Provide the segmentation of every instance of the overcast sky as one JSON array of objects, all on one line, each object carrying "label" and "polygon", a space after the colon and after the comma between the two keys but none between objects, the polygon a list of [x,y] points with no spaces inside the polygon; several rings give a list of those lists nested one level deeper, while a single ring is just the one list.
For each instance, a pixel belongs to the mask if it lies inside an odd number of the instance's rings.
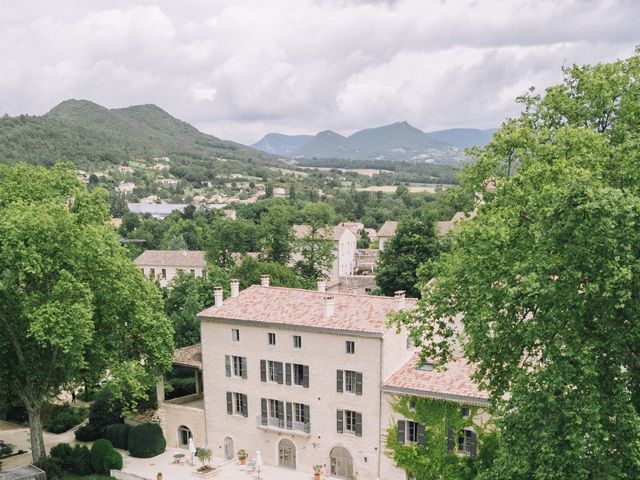
[{"label": "overcast sky", "polygon": [[492,128],[519,111],[513,99],[532,85],[543,88],[561,80],[561,65],[603,62],[629,56],[640,41],[640,0],[449,0],[343,1],[333,0],[166,0],[144,1],[94,0],[0,0],[0,114],[42,114],[67,97],[88,99],[111,108],[152,102],[202,130],[223,138],[251,144],[269,131],[296,134],[330,129],[347,134],[359,129],[405,120],[426,131],[454,127]]}]

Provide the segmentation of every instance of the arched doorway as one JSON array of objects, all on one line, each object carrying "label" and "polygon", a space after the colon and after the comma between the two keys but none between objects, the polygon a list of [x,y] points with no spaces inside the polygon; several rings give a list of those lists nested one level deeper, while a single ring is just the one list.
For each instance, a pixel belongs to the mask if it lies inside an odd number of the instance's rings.
[{"label": "arched doorway", "polygon": [[188,448],[189,443],[189,439],[193,438],[193,436],[191,430],[187,427],[183,425],[178,428],[179,446],[181,448]]},{"label": "arched doorway", "polygon": [[224,455],[226,460],[230,460],[234,458],[235,456],[234,442],[232,438],[227,436],[224,440]]},{"label": "arched doorway", "polygon": [[353,460],[349,451],[342,447],[335,447],[331,450],[330,457],[331,476],[346,479],[353,478]]},{"label": "arched doorway", "polygon": [[279,466],[284,467],[295,469],[296,467],[296,448],[294,443],[287,439],[284,439],[280,441],[278,449],[279,453]]}]

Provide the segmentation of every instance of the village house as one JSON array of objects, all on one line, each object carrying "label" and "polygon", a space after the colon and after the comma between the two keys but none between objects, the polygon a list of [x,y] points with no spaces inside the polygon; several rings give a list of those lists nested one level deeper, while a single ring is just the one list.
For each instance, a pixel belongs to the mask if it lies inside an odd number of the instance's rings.
[{"label": "village house", "polygon": [[122,166],[118,166],[117,168],[119,172],[125,174],[130,173],[134,173],[134,169],[133,168],[129,166],[125,166],[121,165]]},{"label": "village house", "polygon": [[116,188],[117,191],[121,193],[129,194],[133,193],[133,192],[136,187],[135,183],[131,182],[127,182],[121,181],[117,187]]},{"label": "village house", "polygon": [[138,265],[146,276],[151,279],[158,279],[161,286],[166,287],[176,275],[180,271],[191,274],[197,277],[201,277],[205,275],[206,263],[204,251],[159,250],[147,250],[134,260],[137,266]]},{"label": "village house", "polygon": [[436,232],[438,236],[443,237],[447,236],[460,222],[474,218],[476,214],[475,210],[466,214],[460,211],[455,213],[451,220],[447,221],[440,221],[436,223]]},{"label": "village house", "polygon": [[285,197],[286,193],[285,189],[281,187],[275,187],[273,190],[273,196],[276,197]]},{"label": "village house", "polygon": [[379,250],[383,252],[385,242],[395,235],[396,230],[399,222],[395,221],[386,221],[382,226],[378,232]]},{"label": "village house", "polygon": [[[334,246],[333,252],[334,258],[331,270],[325,273],[331,278],[336,278],[350,275],[354,275],[356,264],[357,237],[350,229],[342,225],[338,225],[327,229],[322,229],[318,232],[319,236],[332,241]],[[294,225],[293,230],[295,238],[300,239],[306,238],[311,233],[311,228],[307,225]],[[294,262],[301,258],[300,253],[294,253],[293,258]]]},{"label": "village house", "polygon": [[175,179],[171,178],[165,178],[161,177],[157,179],[156,178],[156,183],[158,183],[164,185],[175,185],[179,182]]},{"label": "village house", "polygon": [[[415,299],[405,299],[403,291],[391,297],[331,293],[325,292],[326,282],[319,279],[317,291],[270,287],[268,276],[263,276],[262,283],[240,291],[238,280],[231,280],[231,297],[223,300],[221,287],[214,291],[215,304],[200,313],[201,344],[176,350],[173,363],[192,370],[196,380],[194,393],[165,401],[163,382],[158,382],[159,415],[168,446],[187,448],[190,437],[197,446],[206,446],[217,456],[231,461],[239,449],[247,450],[250,460],[260,451],[265,464],[308,472],[321,464],[325,478],[406,480],[407,476],[387,454],[387,433],[396,426],[403,443],[424,445],[424,427],[398,414],[393,407],[400,397],[442,399],[458,403],[462,409],[469,405],[485,406],[488,398],[468,379],[473,370],[462,358],[453,361],[444,372],[422,367],[407,333],[388,326],[388,314],[415,307]],[[450,432],[452,450],[464,455],[474,455],[477,451],[475,432]]]},{"label": "village house", "polygon": [[[189,204],[168,204],[146,203],[139,202],[141,203],[128,203],[127,206],[130,212],[140,216],[148,214],[157,219],[164,219],[170,214],[175,211],[183,212],[188,205]],[[205,205],[197,205],[196,208],[219,209],[226,207],[226,204],[209,204]]]}]

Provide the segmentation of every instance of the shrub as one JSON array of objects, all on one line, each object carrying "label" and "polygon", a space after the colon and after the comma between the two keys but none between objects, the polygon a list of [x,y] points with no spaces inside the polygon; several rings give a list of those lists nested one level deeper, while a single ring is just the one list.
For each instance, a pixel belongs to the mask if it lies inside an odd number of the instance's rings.
[{"label": "shrub", "polygon": [[14,450],[15,446],[15,445],[9,443],[5,443],[1,441],[0,442],[0,457],[6,456],[12,454]]},{"label": "shrub", "polygon": [[122,469],[122,456],[116,451],[115,451],[110,441],[103,439],[98,439],[93,445],[91,449],[91,465],[96,473],[103,474],[109,474],[110,469]]},{"label": "shrub", "polygon": [[104,430],[104,438],[112,442],[112,445],[117,448],[128,450],[128,439],[129,433],[131,426],[127,424],[113,424],[108,426]]},{"label": "shrub", "polygon": [[122,411],[123,407],[122,402],[114,397],[111,389],[107,386],[100,391],[96,396],[95,399],[90,408],[89,423],[101,428],[116,423],[122,423]]},{"label": "shrub", "polygon": [[75,437],[78,441],[94,441],[100,438],[102,433],[102,427],[93,425],[89,423],[78,428],[74,433]]},{"label": "shrub", "polygon": [[76,444],[72,452],[71,457],[71,461],[70,472],[80,475],[87,475],[92,473],[93,471],[91,463],[91,453],[89,449],[85,446]]},{"label": "shrub", "polygon": [[53,447],[52,447],[49,453],[50,457],[56,462],[61,469],[69,471],[71,470],[73,449],[68,443],[61,443]]},{"label": "shrub", "polygon": [[45,472],[47,480],[52,480],[59,477],[62,473],[61,469],[55,460],[49,457],[46,457],[34,464],[39,468]]},{"label": "shrub", "polygon": [[149,458],[160,454],[165,451],[166,441],[163,435],[161,427],[157,424],[147,423],[131,428],[129,434],[128,445],[131,456],[141,458]]},{"label": "shrub", "polygon": [[86,418],[86,409],[77,407],[65,406],[58,406],[53,409],[51,417],[43,424],[45,430],[52,433],[62,433],[79,424]]}]

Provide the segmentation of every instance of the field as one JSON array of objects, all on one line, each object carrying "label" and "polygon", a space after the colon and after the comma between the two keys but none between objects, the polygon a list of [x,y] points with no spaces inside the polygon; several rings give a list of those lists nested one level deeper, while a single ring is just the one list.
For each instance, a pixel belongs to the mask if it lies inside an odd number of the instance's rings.
[{"label": "field", "polygon": [[[420,185],[408,186],[409,192],[412,193],[434,193],[438,189],[443,189],[448,187],[451,185],[432,184],[427,185]],[[381,186],[371,186],[364,188],[359,188],[355,190],[361,191],[376,192],[391,193],[396,192],[397,186],[393,185],[385,185]]]}]

